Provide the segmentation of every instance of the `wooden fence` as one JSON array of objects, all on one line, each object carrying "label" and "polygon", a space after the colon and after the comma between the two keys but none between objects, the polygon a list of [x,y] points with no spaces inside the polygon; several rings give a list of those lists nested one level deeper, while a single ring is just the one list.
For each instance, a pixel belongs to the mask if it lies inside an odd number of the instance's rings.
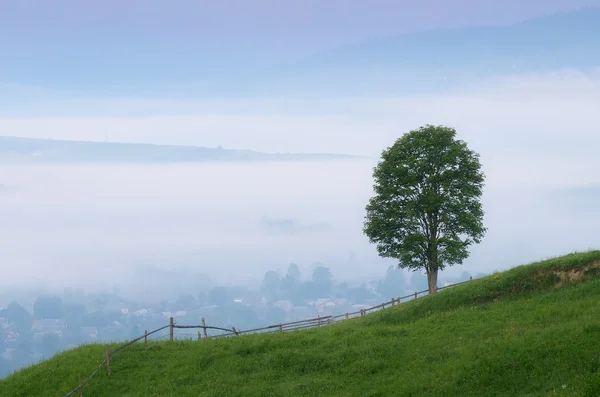
[{"label": "wooden fence", "polygon": [[[247,334],[267,333],[296,331],[324,326],[357,317],[361,317],[373,312],[397,305],[407,301],[416,299],[422,296],[428,295],[429,290],[423,290],[406,296],[394,298],[387,302],[382,303],[378,305],[334,316],[326,316],[273,325],[264,327],[246,330],[237,329],[233,326],[231,329],[227,328],[206,325],[204,317],[201,321],[201,325],[179,325],[175,323],[173,317],[170,318],[169,325],[159,328],[150,332],[145,331],[143,335],[124,344],[119,346],[112,351],[107,344],[104,359],[92,373],[89,377],[83,380],[80,378],[78,386],[63,397],[69,397],[79,393],[79,396],[83,396],[83,387],[105,366],[109,377],[111,374],[111,357],[135,343],[143,341],[145,346],[147,346],[148,338],[151,336],[167,329],[169,330],[168,336],[170,341],[173,341],[175,336],[175,330],[180,329],[199,329],[197,336],[198,340],[204,339],[205,340],[226,337],[240,336]],[[474,279],[471,277],[466,281],[437,288],[438,291],[466,283]],[[208,330],[221,331],[222,333],[214,335],[208,335]]]}]

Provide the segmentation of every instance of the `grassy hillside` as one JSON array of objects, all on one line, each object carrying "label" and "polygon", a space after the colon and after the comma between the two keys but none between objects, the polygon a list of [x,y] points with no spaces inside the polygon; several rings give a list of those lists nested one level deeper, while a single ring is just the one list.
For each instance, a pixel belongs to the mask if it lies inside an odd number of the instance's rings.
[{"label": "grassy hillside", "polygon": [[[108,377],[105,368],[84,388],[84,396],[475,396],[599,396],[600,389],[600,250],[570,255],[517,268],[466,284],[364,317],[317,329],[286,334],[260,335],[196,342],[155,342],[145,351],[143,345],[133,345],[112,358],[112,376]],[[77,385],[79,376],[87,376],[102,360],[104,347],[88,346],[59,355],[48,361],[16,373],[0,383],[1,396],[62,396]]]}]

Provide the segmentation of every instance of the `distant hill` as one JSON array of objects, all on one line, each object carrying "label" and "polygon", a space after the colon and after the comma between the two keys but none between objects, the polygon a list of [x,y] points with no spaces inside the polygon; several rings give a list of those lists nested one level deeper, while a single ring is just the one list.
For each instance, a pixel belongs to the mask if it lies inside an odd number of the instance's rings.
[{"label": "distant hill", "polygon": [[359,158],[356,156],[337,154],[264,153],[247,150],[235,150],[190,146],[94,142],[37,139],[0,136],[0,163],[41,163],[106,162],[149,163],[211,162],[306,161],[346,159]]},{"label": "distant hill", "polygon": [[284,92],[346,94],[360,95],[376,93],[423,93],[451,89],[467,81],[498,75],[513,75],[523,73],[552,71],[567,68],[586,69],[600,67],[600,52],[597,47],[600,42],[600,8],[587,8],[579,10],[541,17],[506,26],[445,29],[370,41],[329,51],[265,75],[248,86],[247,89],[268,92]]}]

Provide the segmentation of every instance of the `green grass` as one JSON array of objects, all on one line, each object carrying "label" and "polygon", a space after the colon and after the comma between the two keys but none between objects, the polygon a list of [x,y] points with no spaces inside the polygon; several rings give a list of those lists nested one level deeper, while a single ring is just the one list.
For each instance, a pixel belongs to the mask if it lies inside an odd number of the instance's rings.
[{"label": "green grass", "polygon": [[[600,277],[596,274],[600,268],[600,250],[570,255],[516,268],[367,316],[322,328],[285,334],[260,335],[196,342],[151,342],[146,352],[142,343],[134,345],[112,357],[112,375],[108,377],[105,368],[84,388],[84,396],[410,396],[600,396]],[[61,396],[77,385],[79,376],[87,377],[103,359],[104,346],[86,346],[59,355],[44,363],[25,369],[0,382],[0,396]],[[565,277],[569,272],[575,276],[570,282]]]}]

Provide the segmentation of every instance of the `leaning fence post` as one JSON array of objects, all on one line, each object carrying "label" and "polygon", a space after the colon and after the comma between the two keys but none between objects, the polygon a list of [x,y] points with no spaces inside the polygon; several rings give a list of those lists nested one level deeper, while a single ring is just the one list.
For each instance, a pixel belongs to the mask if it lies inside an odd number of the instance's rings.
[{"label": "leaning fence post", "polygon": [[173,341],[174,333],[174,324],[173,317],[170,317],[169,330],[170,328],[170,341]]},{"label": "leaning fence post", "polygon": [[144,340],[145,350],[147,350],[147,340],[148,332],[146,329],[144,335]]},{"label": "leaning fence post", "polygon": [[207,331],[204,317],[202,317],[202,324],[204,335],[204,337],[207,341],[208,336],[207,335]]},{"label": "leaning fence post", "polygon": [[111,375],[110,360],[110,346],[108,345],[106,345],[106,359],[107,371],[109,377]]}]

